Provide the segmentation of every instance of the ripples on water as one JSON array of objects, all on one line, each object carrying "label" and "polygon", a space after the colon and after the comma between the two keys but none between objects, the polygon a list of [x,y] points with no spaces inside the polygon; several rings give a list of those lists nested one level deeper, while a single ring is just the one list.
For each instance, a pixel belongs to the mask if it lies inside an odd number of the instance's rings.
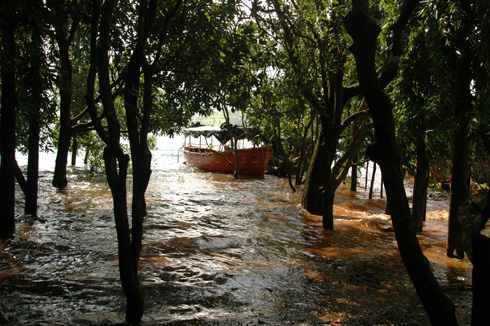
[{"label": "ripples on water", "polygon": [[[367,200],[364,189],[355,194],[342,187],[338,192],[335,213],[337,217],[335,231],[322,231],[320,217],[309,214],[299,207],[301,193],[291,193],[285,181],[274,177],[235,180],[229,175],[198,172],[177,163],[177,148],[174,142],[160,139],[159,150],[154,154],[153,175],[147,192],[148,214],[144,224],[144,242],[140,268],[146,301],[143,325],[255,325],[259,324],[280,325],[293,324],[392,325],[427,325],[428,321],[400,260],[393,234],[387,230],[391,223],[384,213],[384,199]],[[40,181],[40,203],[39,218],[19,217],[15,239],[0,248],[0,308],[14,325],[114,324],[124,320],[124,300],[118,277],[116,237],[111,207],[112,201],[103,175],[90,176],[81,166],[70,169],[70,185],[60,193],[50,187],[52,173],[44,171]],[[448,288],[468,287],[470,283],[470,269],[467,261],[454,262],[445,258],[445,223],[447,201],[431,201],[427,233],[419,237],[441,283]],[[22,200],[19,192],[18,212],[23,211]]]}]

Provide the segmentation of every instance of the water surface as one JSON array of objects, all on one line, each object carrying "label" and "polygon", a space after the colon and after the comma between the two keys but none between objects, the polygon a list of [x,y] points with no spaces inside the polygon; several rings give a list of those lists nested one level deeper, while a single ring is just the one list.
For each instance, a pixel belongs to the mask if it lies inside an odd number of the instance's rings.
[{"label": "water surface", "polygon": [[[143,325],[152,325],[429,325],[428,321],[400,260],[389,217],[384,214],[386,200],[378,198],[369,200],[363,187],[355,194],[343,186],[339,189],[334,210],[336,217],[334,232],[321,229],[321,218],[307,213],[300,207],[301,191],[293,193],[285,181],[271,176],[260,179],[234,179],[229,175],[202,172],[184,166],[177,156],[179,143],[160,138],[159,150],[154,153],[153,173],[147,193],[148,213],[144,223],[144,244],[140,267],[146,302]],[[104,325],[124,322],[125,301],[119,284],[116,237],[112,213],[111,197],[103,174],[92,175],[82,166],[70,167],[68,187],[62,191],[51,188],[52,169],[47,163],[41,173],[39,217],[19,216],[15,238],[0,246],[0,308],[13,325]],[[445,257],[447,198],[434,193],[430,201],[426,231],[419,238],[424,251],[431,261],[436,276],[445,290],[458,304],[458,311],[462,324],[469,324],[468,313],[471,300],[471,270],[467,261],[456,261]],[[19,190],[18,211],[22,212],[23,199]]]}]

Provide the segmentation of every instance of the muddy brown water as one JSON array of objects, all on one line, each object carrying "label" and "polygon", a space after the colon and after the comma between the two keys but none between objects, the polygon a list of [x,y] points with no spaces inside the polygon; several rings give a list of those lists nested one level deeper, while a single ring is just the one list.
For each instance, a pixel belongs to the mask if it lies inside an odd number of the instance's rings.
[{"label": "muddy brown water", "polygon": [[[369,200],[363,187],[355,193],[342,186],[337,193],[335,231],[322,230],[320,217],[309,214],[300,207],[301,191],[292,193],[285,181],[271,176],[260,179],[235,180],[229,175],[202,172],[184,166],[177,162],[176,147],[163,142],[163,148],[155,152],[152,179],[147,193],[148,215],[144,223],[144,244],[140,267],[140,276],[145,295],[144,325],[428,325],[429,321],[400,260],[389,218],[384,213],[385,199]],[[41,173],[39,217],[19,216],[15,238],[0,245],[0,309],[12,325],[109,325],[123,322],[125,300],[119,283],[115,229],[111,209],[111,198],[103,174],[91,175],[81,166],[70,168],[68,188],[60,192],[50,187],[52,173],[46,170]],[[419,238],[425,253],[431,261],[435,275],[444,289],[456,303],[461,324],[468,324],[471,299],[471,267],[467,260],[453,260],[445,257],[447,197],[432,193],[425,231]],[[22,199],[19,191],[18,212],[22,212]]]}]

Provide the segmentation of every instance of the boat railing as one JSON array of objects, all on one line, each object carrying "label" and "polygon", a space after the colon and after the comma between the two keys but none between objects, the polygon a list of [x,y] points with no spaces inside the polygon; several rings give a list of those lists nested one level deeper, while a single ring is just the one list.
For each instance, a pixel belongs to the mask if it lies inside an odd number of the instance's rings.
[{"label": "boat railing", "polygon": [[200,146],[188,145],[186,146],[182,146],[182,148],[188,150],[189,152],[196,153],[203,153],[205,154],[213,152],[218,152],[229,151],[233,149],[229,146],[225,145],[213,146],[204,147]]}]

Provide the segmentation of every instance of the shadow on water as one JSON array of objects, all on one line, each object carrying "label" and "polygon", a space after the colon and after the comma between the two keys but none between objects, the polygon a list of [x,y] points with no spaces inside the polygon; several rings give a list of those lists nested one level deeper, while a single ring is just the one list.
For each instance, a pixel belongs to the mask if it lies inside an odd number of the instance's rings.
[{"label": "shadow on water", "polygon": [[[300,207],[301,192],[291,193],[286,181],[274,178],[233,180],[233,176],[200,172],[176,163],[176,151],[168,149],[156,153],[152,178],[147,192],[148,214],[144,224],[144,245],[140,265],[141,277],[146,299],[143,325],[375,325],[429,325],[428,320],[400,260],[393,233],[389,232],[390,220],[384,213],[384,199],[368,200],[366,192],[361,188],[356,194],[343,187],[338,191],[334,212],[336,231],[322,231],[320,217],[309,214]],[[52,173],[43,171],[40,183],[40,212],[37,218],[26,216],[19,217],[15,239],[0,246],[0,308],[13,325],[107,325],[121,323],[124,319],[124,298],[119,284],[116,239],[111,209],[112,201],[103,175],[89,176],[82,167],[71,168],[69,186],[61,193],[50,187]],[[422,247],[432,263],[437,278],[450,295],[459,302],[458,311],[463,324],[468,324],[467,316],[470,300],[471,269],[467,261],[456,261],[445,258],[447,200],[436,203],[429,213],[425,233],[419,236]],[[18,211],[22,211],[22,197],[19,191]]]}]

